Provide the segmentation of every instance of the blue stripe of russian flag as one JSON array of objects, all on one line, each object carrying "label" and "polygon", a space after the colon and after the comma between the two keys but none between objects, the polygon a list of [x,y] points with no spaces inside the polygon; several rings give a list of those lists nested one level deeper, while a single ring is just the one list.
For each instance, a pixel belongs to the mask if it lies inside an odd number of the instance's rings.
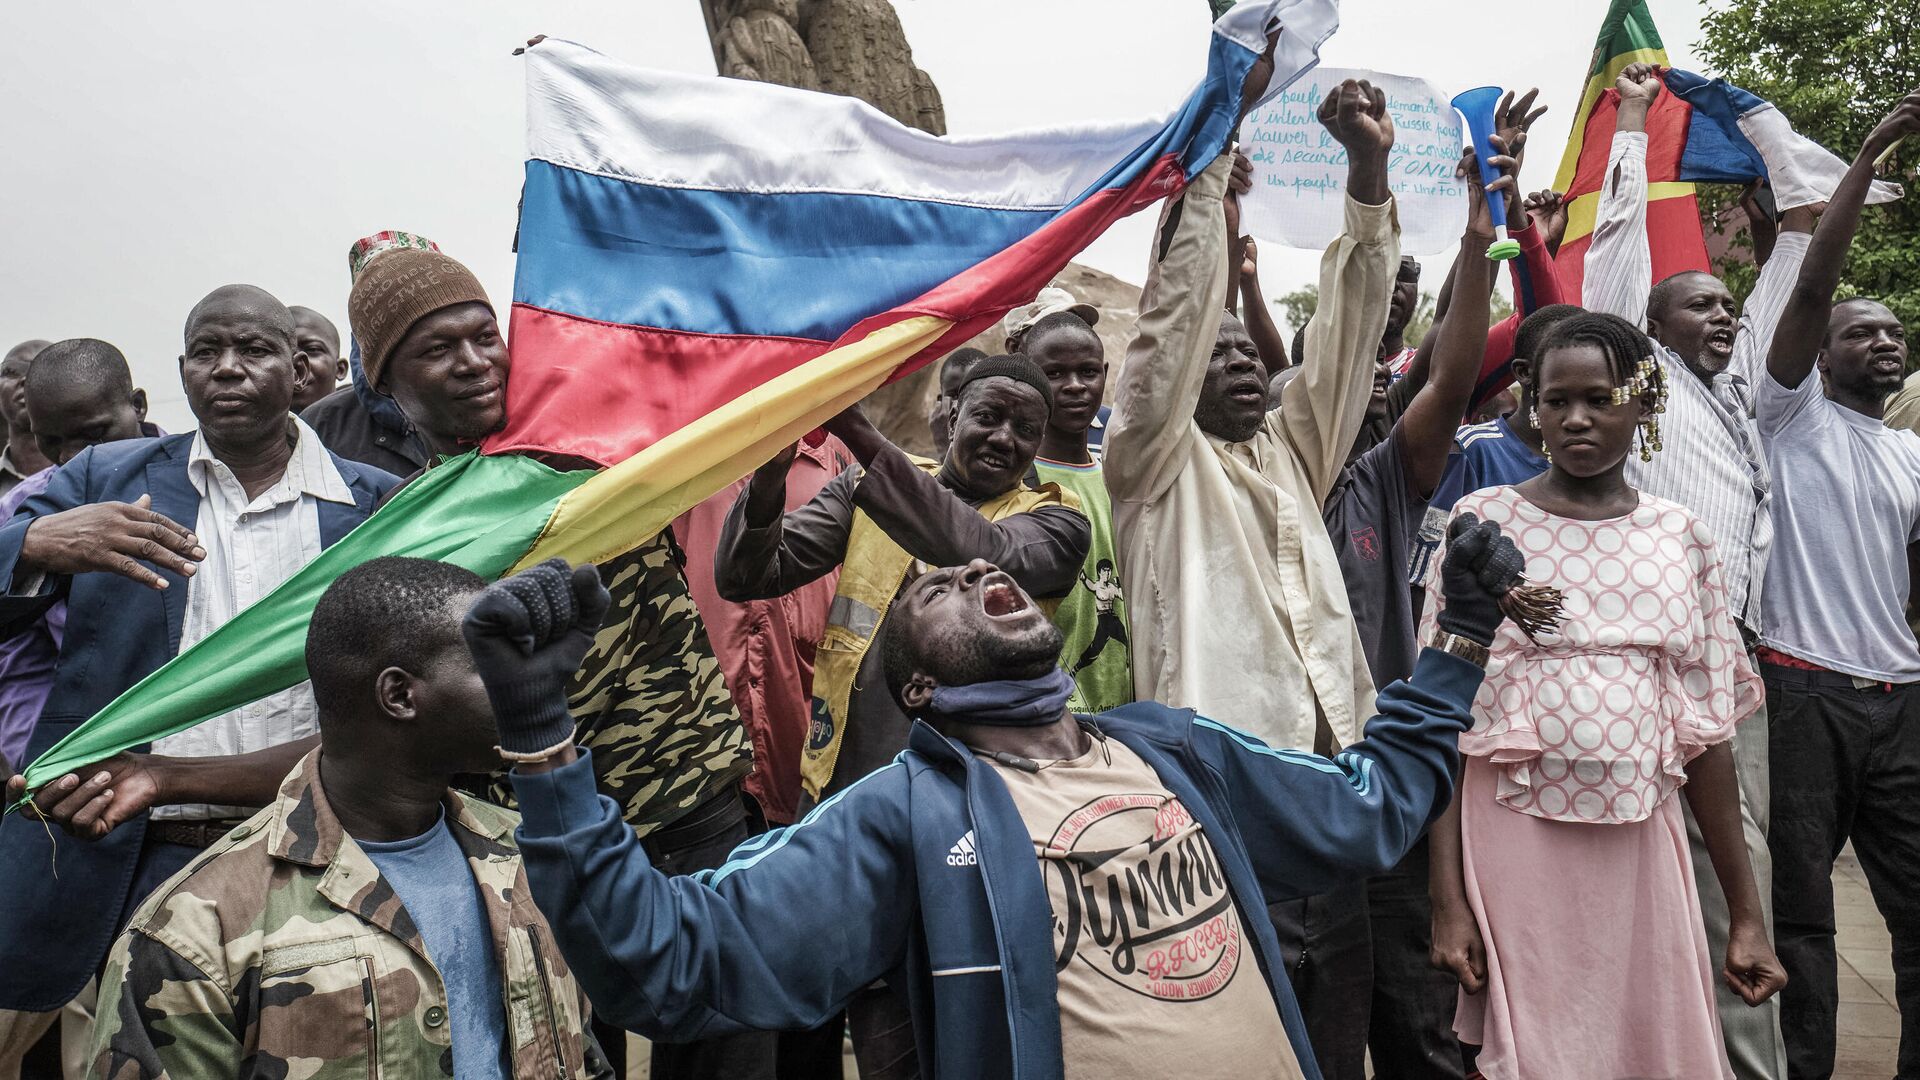
[{"label": "blue stripe of russian flag", "polygon": [[1670,69],[1663,75],[1666,86],[1692,109],[1678,175],[1682,181],[1742,184],[1769,176],[1763,156],[1739,127],[1738,118],[1767,104],[1764,100],[1721,79],[1709,80],[1692,72]]},{"label": "blue stripe of russian flag", "polygon": [[1214,35],[1208,76],[1166,126],[1064,206],[1039,209],[987,207],[864,193],[722,191],[653,185],[593,174],[535,159],[526,165],[514,302],[606,323],[700,333],[831,341],[866,317],[906,304],[1032,235],[1099,192],[1124,189],[1168,153],[1179,154],[1184,177],[1190,179],[1218,154],[1234,125],[1239,87],[1256,57],[1234,41]]}]

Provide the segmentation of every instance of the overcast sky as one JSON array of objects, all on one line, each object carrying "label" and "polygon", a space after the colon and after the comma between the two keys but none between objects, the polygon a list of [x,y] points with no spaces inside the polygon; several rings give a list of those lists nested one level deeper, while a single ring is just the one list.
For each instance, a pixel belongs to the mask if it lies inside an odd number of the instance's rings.
[{"label": "overcast sky", "polygon": [[[422,232],[473,267],[502,307],[511,295],[511,242],[522,163],[523,71],[510,49],[533,32],[568,37],[635,64],[711,74],[711,54],[695,0],[545,0],[538,6],[501,0],[338,0],[300,5],[214,0],[183,4],[90,0],[12,5],[0,60],[0,142],[10,153],[0,177],[0,349],[27,337],[101,336],[124,349],[165,427],[191,428],[175,370],[184,313],[214,286],[244,280],[330,315],[345,332],[346,250],[354,238],[389,227]],[[1205,0],[896,0],[917,60],[942,89],[951,132],[977,134],[1053,123],[1159,114],[1179,101],[1202,73],[1208,28]],[[1557,164],[1606,0],[1555,0],[1486,17],[1496,7],[1460,0],[1344,0],[1341,29],[1322,53],[1324,62],[1425,77],[1447,93],[1486,83],[1539,87],[1552,110],[1535,130],[1524,186],[1547,187]],[[1133,282],[1142,279],[1150,213],[1123,222],[1085,253],[1082,260]],[[1650,0],[1675,65],[1694,68],[1701,2]],[[1263,282],[1273,297],[1313,278],[1315,254],[1262,248]]]}]

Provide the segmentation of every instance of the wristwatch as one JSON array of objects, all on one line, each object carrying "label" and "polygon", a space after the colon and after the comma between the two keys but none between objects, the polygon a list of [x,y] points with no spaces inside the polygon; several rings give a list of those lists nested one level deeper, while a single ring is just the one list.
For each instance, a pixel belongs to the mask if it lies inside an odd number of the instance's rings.
[{"label": "wristwatch", "polygon": [[1489,647],[1466,637],[1437,628],[1428,643],[1430,647],[1468,661],[1485,669],[1490,653]]}]

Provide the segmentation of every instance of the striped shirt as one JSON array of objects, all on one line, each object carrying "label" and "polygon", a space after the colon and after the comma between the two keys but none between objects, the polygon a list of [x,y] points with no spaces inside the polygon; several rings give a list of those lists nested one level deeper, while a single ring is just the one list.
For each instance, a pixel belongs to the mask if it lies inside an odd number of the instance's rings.
[{"label": "striped shirt", "polygon": [[[1730,608],[1749,630],[1760,632],[1761,592],[1773,540],[1772,483],[1753,415],[1755,377],[1763,377],[1766,355],[1808,247],[1807,233],[1782,233],[1740,315],[1730,367],[1708,383],[1695,375],[1675,352],[1655,342],[1655,355],[1662,364],[1669,392],[1665,412],[1659,417],[1663,448],[1647,463],[1634,454],[1627,459],[1626,478],[1635,488],[1683,505],[1704,523],[1721,547]],[[1586,262],[1582,301],[1588,310],[1618,315],[1644,330],[1653,274],[1647,236],[1647,138],[1643,132],[1619,132],[1614,135],[1606,181]]]}]

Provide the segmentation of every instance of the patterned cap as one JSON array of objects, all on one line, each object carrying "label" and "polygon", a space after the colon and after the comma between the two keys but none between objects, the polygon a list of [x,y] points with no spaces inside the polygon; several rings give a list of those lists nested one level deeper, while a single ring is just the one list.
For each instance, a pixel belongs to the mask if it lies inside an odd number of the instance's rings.
[{"label": "patterned cap", "polygon": [[351,246],[349,252],[349,266],[351,278],[357,281],[368,262],[375,257],[388,251],[404,248],[423,250],[437,253],[441,250],[433,241],[417,234],[395,230],[385,230],[360,239]]},{"label": "patterned cap", "polygon": [[493,307],[478,279],[465,266],[443,253],[433,242],[415,234],[387,230],[354,243],[348,259],[354,278],[348,304],[351,330],[360,347],[363,369],[369,386],[380,390],[391,351],[419,319],[443,308],[473,301]]}]

